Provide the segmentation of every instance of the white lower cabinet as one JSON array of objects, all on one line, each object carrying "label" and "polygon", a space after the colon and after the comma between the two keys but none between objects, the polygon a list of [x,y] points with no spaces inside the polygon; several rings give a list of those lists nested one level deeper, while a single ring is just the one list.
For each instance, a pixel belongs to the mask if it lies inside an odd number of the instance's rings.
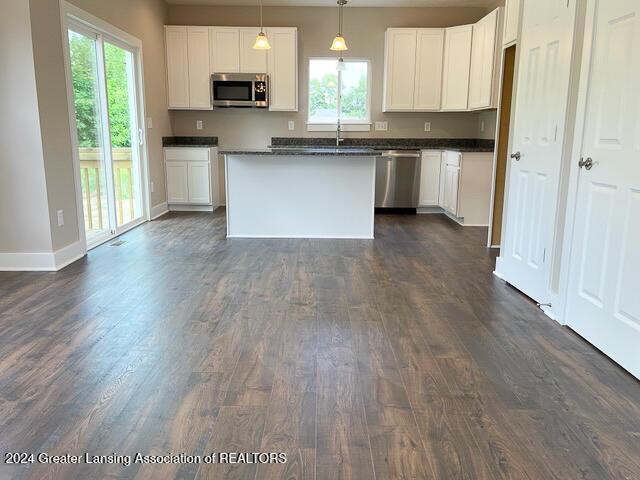
[{"label": "white lower cabinet", "polygon": [[212,211],[219,205],[219,189],[217,148],[186,147],[165,148],[165,163],[167,194],[167,201],[170,210],[199,210]]},{"label": "white lower cabinet", "polygon": [[442,152],[438,150],[434,151],[424,150],[421,155],[420,185],[419,206],[424,207],[439,206],[439,193]]},{"label": "white lower cabinet", "polygon": [[211,204],[212,200],[211,196],[210,165],[209,161],[192,161],[187,163],[187,174],[189,194],[189,203],[206,204]]},{"label": "white lower cabinet", "polygon": [[488,225],[489,219],[493,156],[493,152],[461,152],[449,150],[442,151],[424,150],[422,154],[420,185],[419,207],[439,207],[463,225]]},{"label": "white lower cabinet", "polygon": [[167,202],[170,204],[188,203],[189,199],[188,186],[188,178],[187,161],[166,161],[166,175],[167,197]]}]

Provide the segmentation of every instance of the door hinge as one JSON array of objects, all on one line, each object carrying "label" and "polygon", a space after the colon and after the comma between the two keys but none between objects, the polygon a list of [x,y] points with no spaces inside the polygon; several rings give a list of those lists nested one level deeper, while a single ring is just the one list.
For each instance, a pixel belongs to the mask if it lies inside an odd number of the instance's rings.
[{"label": "door hinge", "polygon": [[536,303],[536,304],[539,308],[543,307],[547,307],[551,308],[552,306],[552,304],[550,303]]}]

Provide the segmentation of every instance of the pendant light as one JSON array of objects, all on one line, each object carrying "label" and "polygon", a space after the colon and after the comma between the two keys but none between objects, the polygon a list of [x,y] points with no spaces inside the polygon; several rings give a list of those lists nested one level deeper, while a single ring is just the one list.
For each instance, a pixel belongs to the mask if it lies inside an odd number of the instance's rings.
[{"label": "pendant light", "polygon": [[267,50],[271,49],[268,39],[266,35],[263,31],[263,13],[262,0],[259,1],[260,8],[260,32],[256,37],[255,42],[252,49],[261,50]]},{"label": "pendant light", "polygon": [[339,30],[337,35],[334,39],[332,44],[329,50],[336,51],[343,51],[348,50],[345,39],[342,35],[343,13],[343,6],[347,4],[347,0],[337,0],[337,4],[339,7]]},{"label": "pendant light", "polygon": [[342,56],[340,56],[337,63],[336,68],[337,72],[341,72],[345,71],[346,68],[344,60]]}]

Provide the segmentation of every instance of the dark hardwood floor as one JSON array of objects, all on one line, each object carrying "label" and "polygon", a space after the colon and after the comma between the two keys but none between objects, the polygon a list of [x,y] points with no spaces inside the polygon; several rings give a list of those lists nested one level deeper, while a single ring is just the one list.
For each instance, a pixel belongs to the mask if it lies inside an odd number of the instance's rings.
[{"label": "dark hardwood floor", "polygon": [[57,273],[0,273],[0,451],[58,454],[146,454],[230,452],[287,452],[287,464],[51,465],[0,465],[0,478],[69,478],[398,479],[640,479],[640,384],[571,332],[542,315],[533,303],[492,275],[495,254],[484,248],[486,229],[461,227],[440,216],[377,216],[375,241],[225,239],[225,212],[212,214],[170,214],[125,234],[123,246],[100,246],[83,259]]}]

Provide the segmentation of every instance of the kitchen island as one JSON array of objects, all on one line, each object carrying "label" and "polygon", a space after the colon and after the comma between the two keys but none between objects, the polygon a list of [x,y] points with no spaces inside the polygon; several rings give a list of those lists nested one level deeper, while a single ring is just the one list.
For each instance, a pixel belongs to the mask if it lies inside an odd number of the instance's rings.
[{"label": "kitchen island", "polygon": [[375,161],[379,153],[370,148],[318,148],[303,147],[256,150],[223,150],[219,153],[225,156],[226,183],[227,237],[270,238],[339,238],[372,239],[374,235]]}]

